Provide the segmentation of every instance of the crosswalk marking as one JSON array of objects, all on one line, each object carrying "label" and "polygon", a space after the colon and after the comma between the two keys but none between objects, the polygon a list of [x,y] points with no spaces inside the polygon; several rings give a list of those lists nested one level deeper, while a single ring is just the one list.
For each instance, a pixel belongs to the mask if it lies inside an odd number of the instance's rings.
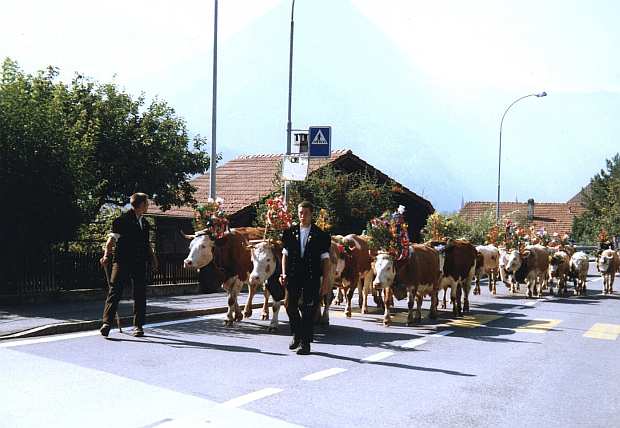
[{"label": "crosswalk marking", "polygon": [[544,333],[550,330],[556,326],[561,323],[561,320],[547,319],[537,319],[535,320],[531,320],[522,326],[512,329],[516,332],[525,333]]},{"label": "crosswalk marking", "polygon": [[256,400],[264,398],[268,396],[276,394],[283,391],[283,389],[275,388],[266,388],[238,397],[222,403],[223,406],[228,407],[234,408],[239,407]]},{"label": "crosswalk marking", "polygon": [[502,317],[502,314],[476,314],[474,315],[466,315],[461,318],[452,320],[447,323],[447,325],[452,327],[469,328],[476,328]]},{"label": "crosswalk marking", "polygon": [[418,339],[414,339],[407,342],[399,346],[402,348],[409,349],[415,349],[415,348],[424,344],[427,343],[427,340],[419,338]]},{"label": "crosswalk marking", "polygon": [[302,380],[309,381],[315,381],[323,379],[346,371],[348,369],[338,368],[332,368],[326,370],[320,371],[306,376],[302,378]]},{"label": "crosswalk marking", "polygon": [[395,354],[394,352],[387,351],[383,351],[378,353],[362,359],[362,361],[367,362],[376,362],[387,358]]},{"label": "crosswalk marking", "polygon": [[620,325],[614,324],[596,323],[582,336],[595,339],[612,340],[616,340],[620,334]]}]

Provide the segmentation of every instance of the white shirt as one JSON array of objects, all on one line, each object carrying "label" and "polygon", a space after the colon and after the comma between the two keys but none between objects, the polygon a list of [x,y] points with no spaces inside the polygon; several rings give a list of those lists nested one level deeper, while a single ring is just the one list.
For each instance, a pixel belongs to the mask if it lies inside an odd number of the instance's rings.
[{"label": "white shirt", "polygon": [[300,233],[299,237],[300,243],[300,252],[302,257],[304,256],[305,248],[310,231],[311,227],[310,226],[306,227],[300,226]]},{"label": "white shirt", "polygon": [[[300,252],[302,258],[304,256],[305,248],[310,232],[311,226],[306,227],[300,226],[300,232],[299,236],[300,246]],[[320,255],[321,260],[328,259],[329,257],[329,252],[325,252]],[[282,253],[288,257],[288,251],[285,249],[283,249]]]}]

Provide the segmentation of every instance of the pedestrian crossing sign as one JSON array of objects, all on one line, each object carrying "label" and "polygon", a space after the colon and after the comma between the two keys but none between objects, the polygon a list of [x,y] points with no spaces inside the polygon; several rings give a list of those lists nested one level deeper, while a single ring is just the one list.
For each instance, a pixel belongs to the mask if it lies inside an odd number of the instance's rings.
[{"label": "pedestrian crossing sign", "polygon": [[331,151],[331,126],[317,126],[315,127],[309,127],[309,157],[330,157]]}]

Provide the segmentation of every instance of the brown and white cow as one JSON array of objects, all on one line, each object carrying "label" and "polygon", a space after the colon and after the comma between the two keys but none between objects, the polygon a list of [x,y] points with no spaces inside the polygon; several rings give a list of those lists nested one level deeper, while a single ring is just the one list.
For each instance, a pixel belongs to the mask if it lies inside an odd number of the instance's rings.
[{"label": "brown and white cow", "polygon": [[[273,316],[269,328],[270,332],[278,330],[278,316],[281,305],[285,298],[285,291],[281,286],[279,282],[279,276],[281,271],[282,248],[280,243],[261,239],[257,241],[251,240],[249,245],[253,267],[249,277],[250,290],[264,287],[264,301],[261,316],[261,320],[269,320],[269,297],[271,296],[273,300],[272,310]],[[274,291],[274,295],[269,291]]]},{"label": "brown and white cow", "polygon": [[352,313],[352,301],[353,295],[356,289],[361,288],[363,300],[361,309],[362,313],[367,313],[367,293],[363,290],[371,290],[373,272],[371,268],[371,259],[369,253],[368,244],[365,238],[354,234],[350,234],[342,237],[340,250],[338,254],[339,261],[336,268],[335,275],[335,279],[344,294],[346,301],[345,313],[346,317],[351,317]]},{"label": "brown and white cow", "polygon": [[[475,272],[477,252],[475,247],[472,244],[465,240],[448,239],[446,243],[431,243],[429,244],[439,251],[441,259],[442,275],[440,282],[440,289],[444,289],[444,294],[442,308],[446,308],[446,296],[447,288],[451,288],[451,300],[453,304],[453,313],[456,317],[464,312],[469,312],[469,293],[471,289],[471,283]],[[461,305],[461,296],[464,299]]]},{"label": "brown and white cow", "polygon": [[[424,296],[431,295],[430,318],[436,318],[437,312],[439,282],[441,277],[439,252],[429,246],[421,244],[411,244],[408,257],[400,260],[394,260],[390,254],[382,252],[376,255],[375,266],[376,275],[373,281],[373,288],[378,291],[388,291],[384,294],[386,303],[391,299],[391,289],[397,284],[401,284],[407,289],[408,299],[408,315],[407,324],[412,325],[421,319],[421,307]],[[387,326],[391,324],[390,304],[385,304],[383,324]],[[414,303],[417,304],[414,316]]]},{"label": "brown and white cow", "polygon": [[550,257],[549,264],[549,283],[550,293],[553,294],[553,279],[558,279],[558,287],[557,296],[565,294],[567,290],[567,279],[570,269],[570,257],[565,251],[558,250]]},{"label": "brown and white cow", "polygon": [[500,248],[499,269],[500,278],[505,285],[509,287],[511,293],[515,293],[520,289],[519,284],[514,277],[515,272],[517,272],[521,265],[521,261],[518,250],[514,249],[510,249]]},{"label": "brown and white cow", "polygon": [[[548,279],[549,259],[549,253],[546,247],[537,244],[526,246],[522,252],[512,252],[509,258],[509,264],[515,265],[520,264],[519,269],[514,273],[514,277],[517,282],[525,282],[528,288],[527,297],[542,297],[542,290],[546,287]],[[519,263],[515,263],[515,258],[519,258]]]},{"label": "brown and white cow", "polygon": [[499,260],[500,254],[498,248],[494,245],[491,244],[487,245],[480,245],[476,246],[477,253],[475,279],[476,283],[473,294],[480,294],[480,281],[483,275],[487,275],[489,283],[489,290],[494,296],[496,293],[496,284],[499,273]]},{"label": "brown and white cow", "polygon": [[603,294],[613,294],[613,285],[616,273],[620,267],[620,258],[617,252],[611,249],[606,249],[597,257],[597,268],[603,278]]},{"label": "brown and white cow", "polygon": [[[194,235],[185,235],[191,239],[188,256],[184,261],[184,267],[189,268],[201,269],[213,261],[215,268],[220,274],[222,281],[222,287],[227,293],[228,313],[225,321],[225,325],[231,325],[236,321],[241,321],[244,315],[239,308],[238,295],[244,283],[248,282],[249,274],[252,270],[251,252],[248,248],[248,240],[245,235],[231,228],[224,236],[214,241],[207,234],[199,232]],[[249,296],[244,313],[251,315],[251,307],[252,303]],[[252,295],[252,287],[250,287],[250,295]]]},{"label": "brown and white cow", "polygon": [[587,254],[583,252],[579,251],[574,253],[571,257],[570,262],[570,274],[573,278],[575,289],[575,295],[586,295],[586,286],[587,276],[589,268],[589,259]]}]

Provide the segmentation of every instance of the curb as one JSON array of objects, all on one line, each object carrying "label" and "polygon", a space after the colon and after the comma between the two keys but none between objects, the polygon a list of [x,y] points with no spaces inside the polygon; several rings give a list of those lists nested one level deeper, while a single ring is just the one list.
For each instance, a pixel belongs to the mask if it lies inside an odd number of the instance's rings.
[{"label": "curb", "polygon": [[[0,342],[5,340],[26,338],[51,335],[80,332],[99,329],[102,323],[101,320],[88,320],[90,321],[67,322],[64,323],[50,324],[7,335],[0,336]],[[146,315],[146,321],[150,323],[157,322],[190,318],[200,316],[224,313],[228,312],[228,307],[224,306],[201,309],[192,309],[151,313]],[[130,327],[133,322],[133,316],[128,316],[120,318],[122,327]],[[264,303],[256,303],[252,305],[252,309],[257,309],[262,307]],[[111,327],[116,329],[116,323]]]}]

